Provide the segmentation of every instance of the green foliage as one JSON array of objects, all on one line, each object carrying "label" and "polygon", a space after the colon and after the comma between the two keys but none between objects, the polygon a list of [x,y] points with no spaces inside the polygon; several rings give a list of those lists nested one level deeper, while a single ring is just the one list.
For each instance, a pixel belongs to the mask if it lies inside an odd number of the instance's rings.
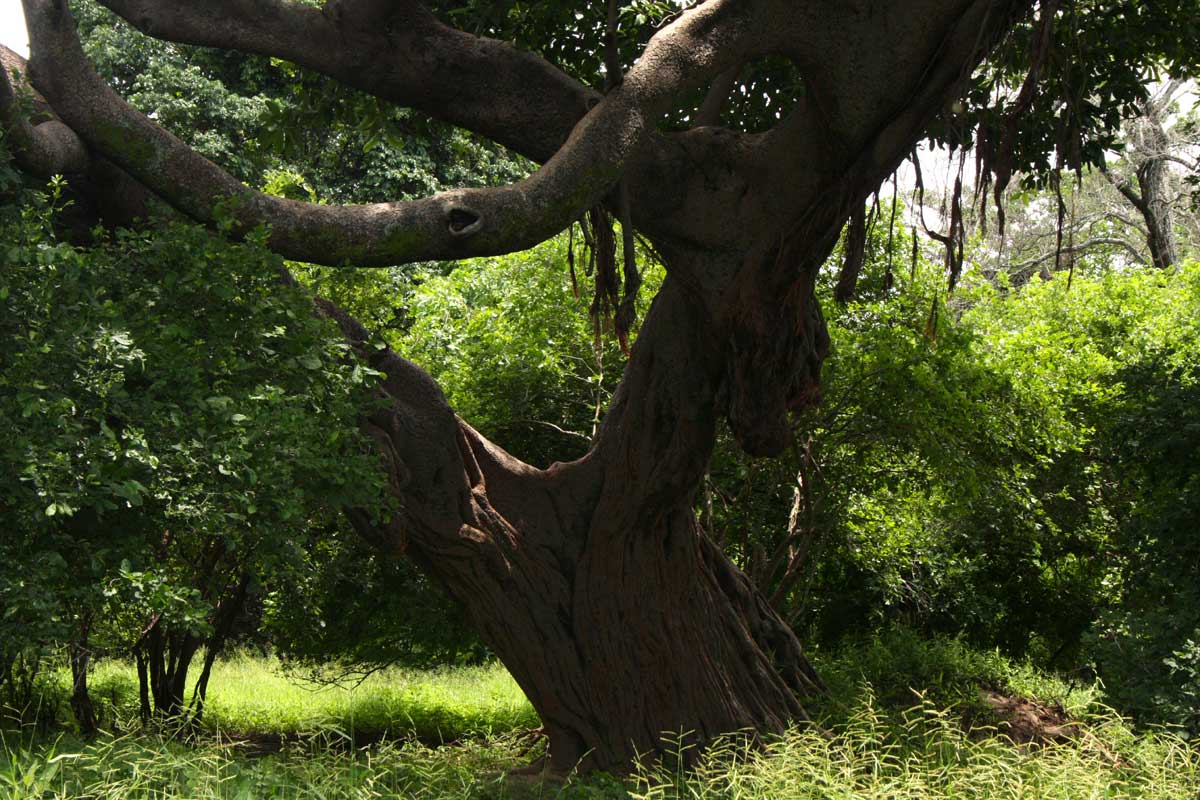
[{"label": "green foliage", "polygon": [[946,300],[940,270],[896,258],[912,246],[905,232],[893,237],[889,255],[887,226],[876,226],[868,241],[868,265],[857,301],[844,306],[826,303],[833,348],[823,373],[823,404],[797,419],[797,451],[782,463],[751,462],[722,444],[713,458],[709,494],[700,512],[712,531],[809,637],[827,643],[900,624],[1035,658],[1054,667],[1097,669],[1111,702],[1147,721],[1174,722],[1195,729],[1200,605],[1194,531],[1200,522],[1197,500],[1197,376],[1200,372],[1198,267],[1191,264],[1174,273],[1094,271],[1011,289],[974,278]]},{"label": "green foliage", "polygon": [[386,557],[376,552],[342,520],[336,525],[311,527],[303,539],[303,555],[299,561],[275,570],[267,581],[269,591],[264,595],[260,635],[296,670],[322,668],[332,662],[350,673],[370,671],[393,663],[428,668],[438,665],[476,663],[488,654],[457,605],[407,559]]},{"label": "green foliage", "polygon": [[[1052,8],[1053,20],[1046,50],[1040,50],[1040,19],[1031,19],[1012,33],[975,75],[960,114],[947,111],[931,131],[931,139],[942,143],[976,145],[990,168],[1020,176],[1024,185],[1046,187],[1057,170],[1104,166],[1107,151],[1120,150],[1120,121],[1137,116],[1137,103],[1145,97],[1147,75],[1189,78],[1200,75],[1200,60],[1193,45],[1199,34],[1200,5],[1194,0],[1134,0],[1116,5],[1098,0],[1078,0],[1068,3],[1039,3],[1039,16]],[[1036,64],[1036,90],[1028,93],[1026,106],[1018,101],[1022,86]],[[997,147],[1002,140],[1009,140],[1012,150],[1006,164]],[[1007,132],[1009,114],[1020,122]]]},{"label": "green foliage", "polygon": [[809,582],[798,584],[791,603],[801,603],[798,618],[825,640],[898,621],[931,632],[950,633],[1062,667],[1094,664],[1112,703],[1144,720],[1180,723],[1194,730],[1200,597],[1194,534],[1200,520],[1197,502],[1198,401],[1200,270],[1193,264],[1175,272],[1111,272],[1030,284],[1017,291],[968,283],[950,306],[937,297],[937,285],[898,283],[900,294],[884,302],[868,299],[831,313],[832,354],[824,376],[825,404],[800,422],[813,439],[818,484],[810,524],[817,527],[822,549]]},{"label": "green foliage", "polygon": [[[1006,358],[1016,358],[1030,387],[1056,396],[1065,421],[1082,429],[1088,438],[1080,453],[1047,478],[1065,500],[1063,513],[1089,517],[1076,527],[1095,530],[1103,539],[1109,591],[1097,600],[1097,620],[1088,644],[1112,701],[1146,719],[1184,724],[1194,732],[1200,724],[1196,714],[1196,642],[1200,634],[1200,574],[1195,530],[1200,529],[1200,465],[1194,455],[1200,451],[1200,388],[1200,326],[1200,265],[1190,264],[1174,273],[1142,272],[1075,281],[1069,292],[1060,281],[1030,288],[992,306],[991,337]],[[1065,536],[1076,533],[1063,524]]]},{"label": "green foliage", "polygon": [[92,0],[72,3],[90,62],[136,108],[253,187],[268,182],[272,170],[298,171],[321,198],[340,203],[402,200],[430,194],[449,186],[473,186],[512,182],[529,170],[527,162],[476,136],[346,87],[334,80],[277,59],[162,42],[139,33]]},{"label": "green foliage", "polygon": [[311,300],[302,290],[281,285],[280,263],[257,239],[235,246],[195,226],[171,224],[141,233],[119,232],[85,249],[56,240],[52,228],[56,195],[31,195],[25,205],[0,207],[4,261],[0,287],[0,408],[0,501],[8,528],[0,546],[8,567],[0,578],[0,666],[30,648],[92,636],[95,647],[128,647],[156,613],[164,625],[201,637],[210,632],[214,610],[240,576],[254,584],[279,565],[302,559],[301,534],[309,525],[346,507],[382,509],[382,483],[372,450],[356,428],[376,375],[358,363],[334,325],[314,315]]},{"label": "green foliage", "polygon": [[[87,575],[52,564],[39,565],[36,582],[22,579],[8,589],[12,626],[42,643],[66,641],[86,628],[100,652],[132,646],[153,615],[168,610],[174,634],[205,637],[216,633],[214,611],[246,578],[254,616],[265,606],[272,633],[288,653],[301,659],[337,658],[359,666],[399,659],[411,662],[479,657],[480,648],[449,603],[409,565],[380,561],[331,519],[346,504],[376,504],[379,478],[361,459],[339,466],[338,459],[362,445],[352,427],[353,413],[336,388],[321,386],[329,367],[353,361],[334,331],[321,329],[330,342],[314,350],[311,311],[299,311],[302,294],[277,289],[266,314],[223,274],[207,275],[205,261],[221,260],[214,243],[178,240],[149,232],[115,242],[113,257],[136,238],[146,259],[182,259],[179,250],[206,252],[187,275],[177,276],[154,264],[146,280],[129,271],[105,275],[106,292],[162,312],[146,315],[128,360],[149,359],[158,370],[164,358],[197,365],[192,373],[130,379],[121,389],[124,415],[157,414],[157,402],[180,403],[167,431],[123,418],[117,438],[141,435],[154,459],[148,476],[133,469],[112,484],[122,493],[100,524],[56,498],[54,486],[44,486],[48,515],[103,534],[107,547],[99,560],[78,551],[87,537],[71,529],[55,550],[41,540],[18,552],[17,543],[5,543],[15,564],[61,555],[63,564],[92,563]],[[448,185],[479,185],[516,179],[527,164],[476,137],[401,110],[283,61],[158,42],[132,30],[94,2],[74,3],[88,55],[96,66],[135,106],[247,182],[277,194],[315,201],[397,200],[430,193]],[[302,279],[368,313],[363,320],[382,333],[397,324],[395,289],[408,285],[407,272],[326,270],[296,265]],[[374,631],[358,640],[343,626],[319,627],[331,615],[368,615]],[[41,613],[66,601],[61,586],[77,587],[89,597],[67,625],[62,615]],[[260,253],[256,294],[277,280],[279,266]],[[172,305],[211,312],[203,330],[173,316]],[[119,610],[101,630],[91,629],[89,620],[105,605]],[[164,560],[146,543],[169,540],[172,556]],[[225,369],[236,392],[210,379]],[[348,376],[363,387],[373,377],[365,370]],[[366,592],[387,591],[386,610]],[[228,353],[212,349],[219,340],[237,343]],[[108,529],[113,524],[129,536],[116,543]],[[200,428],[194,436],[172,439],[191,424]],[[167,284],[161,297],[150,292],[160,276]],[[129,331],[121,329],[112,345],[120,350]],[[238,623],[243,635],[257,623],[254,619]],[[320,415],[344,414],[335,426]],[[94,463],[99,455],[87,452],[79,460]],[[92,269],[90,252],[79,257]]]},{"label": "green foliage", "polygon": [[[598,408],[606,406],[624,361],[611,335],[594,336],[587,295],[575,297],[566,263],[567,241],[561,236],[522,254],[464,262],[446,276],[428,272],[417,276],[403,303],[410,326],[392,341],[399,352],[424,368],[439,382],[453,408],[479,430],[525,460],[540,466],[581,456],[587,450]],[[662,279],[662,273],[643,261],[643,284],[639,320]]]},{"label": "green foliage", "polygon": [[[844,306],[825,302],[832,345],[822,376],[823,403],[796,418],[797,453],[781,464],[752,463],[719,447],[711,472],[716,501],[710,522],[744,565],[800,627],[824,642],[900,622],[930,633],[965,634],[972,642],[1020,654],[1039,641],[1072,642],[1087,627],[1105,571],[1094,559],[1098,544],[1086,535],[1075,541],[1061,537],[1046,505],[1048,497],[1033,479],[1046,464],[1077,449],[1083,433],[1064,420],[1052,394],[1027,391],[1016,364],[987,358],[988,342],[977,324],[963,318],[964,291],[950,303],[944,295],[944,275],[921,257],[915,265],[909,260],[912,244],[907,231],[889,232],[886,222],[874,226],[868,239],[868,268],[860,282],[859,299]],[[796,500],[791,526],[784,511]]]}]

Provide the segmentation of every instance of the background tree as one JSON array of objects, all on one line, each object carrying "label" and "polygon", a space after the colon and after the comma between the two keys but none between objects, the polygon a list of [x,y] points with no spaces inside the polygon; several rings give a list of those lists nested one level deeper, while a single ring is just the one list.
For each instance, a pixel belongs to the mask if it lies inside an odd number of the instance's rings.
[{"label": "background tree", "polygon": [[354,424],[376,375],[348,358],[349,348],[330,323],[311,314],[311,300],[297,288],[279,286],[280,261],[258,245],[232,245],[195,226],[169,224],[137,234],[123,232],[86,250],[58,240],[51,223],[53,199],[30,194],[23,205],[5,205],[6,266],[0,281],[1,328],[8,345],[0,356],[0,455],[7,466],[0,493],[10,525],[4,543],[10,567],[0,594],[6,620],[30,625],[9,629],[1,646],[7,664],[28,648],[66,642],[70,650],[76,715],[85,731],[97,725],[87,688],[88,663],[94,653],[123,652],[137,656],[144,714],[181,715],[195,655],[206,649],[192,711],[199,717],[211,667],[247,600],[276,565],[299,557],[300,531],[351,506],[373,515],[383,501],[376,459]]}]

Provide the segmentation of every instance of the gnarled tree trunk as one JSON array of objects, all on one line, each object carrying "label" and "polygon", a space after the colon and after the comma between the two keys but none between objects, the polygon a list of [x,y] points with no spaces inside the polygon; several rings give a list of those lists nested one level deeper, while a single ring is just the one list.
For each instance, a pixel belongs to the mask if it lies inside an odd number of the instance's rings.
[{"label": "gnarled tree trunk", "polygon": [[[641,753],[655,753],[663,733],[686,734],[701,743],[732,729],[777,732],[804,712],[798,698],[821,688],[793,633],[754,587],[698,527],[692,506],[714,439],[718,390],[725,378],[719,332],[679,285],[669,281],[655,302],[594,452],[579,461],[539,470],[517,461],[453,415],[428,377],[395,354],[377,354],[372,364],[389,375],[385,385],[396,404],[373,416],[368,427],[390,458],[392,484],[404,507],[404,527],[378,528],[359,518],[359,530],[381,546],[407,549],[461,602],[488,644],[512,672],[544,722],[554,768],[567,770],[579,765],[619,768]],[[796,339],[813,367],[804,373],[813,381],[824,349],[824,331],[815,323]],[[353,321],[327,306],[353,339],[366,335]]]},{"label": "gnarled tree trunk", "polygon": [[[509,456],[456,417],[430,377],[393,353],[364,346],[391,402],[365,422],[385,458],[399,512],[387,524],[357,517],[358,531],[387,552],[407,552],[445,585],[522,686],[545,723],[553,768],[623,768],[638,755],[660,752],[664,732],[703,745],[719,734],[741,730],[774,733],[804,714],[803,697],[821,687],[792,632],[755,588],[699,530],[692,508],[722,417],[750,454],[777,455],[787,444],[786,413],[816,401],[818,372],[828,344],[812,286],[846,219],[897,165],[993,44],[1032,4],[1032,0],[918,0],[912,3],[832,3],[815,0],[707,0],[653,36],[635,65],[602,97],[536,56],[452,30],[416,1],[330,0],[321,8],[278,0],[101,0],[149,34],[193,44],[229,47],[292,60],[383,98],[410,105],[493,138],[545,164],[528,179],[510,187],[453,191],[417,202],[338,207],[284,201],[250,190],[133,110],[95,76],[82,54],[65,0],[24,0],[31,28],[35,82],[69,130],[182,212],[207,221],[223,206],[243,231],[268,223],[271,247],[290,258],[336,265],[372,266],[507,252],[541,241],[603,201],[656,244],[669,276],[655,300],[591,453],[577,461],[537,470]],[[752,136],[704,124],[676,134],[658,131],[657,122],[697,87],[729,85],[723,77],[766,55],[790,59],[804,79],[803,95],[772,131]],[[24,128],[22,154],[32,164],[62,131]],[[328,303],[322,305],[354,342],[367,339],[360,324]]]},{"label": "gnarled tree trunk", "polygon": [[[391,484],[403,503],[406,525],[381,528],[359,518],[358,528],[377,545],[406,550],[435,574],[467,611],[484,638],[513,674],[543,719],[554,768],[621,768],[638,755],[657,752],[664,732],[703,743],[726,731],[777,732],[805,712],[800,699],[822,687],[792,632],[751,583],[698,528],[692,505],[714,441],[719,389],[726,380],[722,331],[677,283],[669,281],[654,304],[594,451],[582,460],[538,471],[514,459],[453,415],[434,384],[418,368],[390,353],[375,354],[373,366],[385,372],[393,407],[372,417],[368,428],[390,459]],[[811,396],[827,340],[816,307],[788,350],[800,359],[797,388]],[[328,304],[353,340],[367,332]]]}]

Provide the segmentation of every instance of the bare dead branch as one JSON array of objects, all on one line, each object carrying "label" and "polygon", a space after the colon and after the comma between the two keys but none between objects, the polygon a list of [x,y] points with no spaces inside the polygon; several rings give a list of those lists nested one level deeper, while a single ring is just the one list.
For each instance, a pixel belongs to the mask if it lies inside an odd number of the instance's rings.
[{"label": "bare dead branch", "polygon": [[1095,237],[1071,246],[1064,246],[1061,251],[1057,250],[1042,254],[1030,260],[1008,267],[1007,271],[1011,274],[1020,274],[1025,273],[1051,260],[1055,260],[1059,253],[1072,255],[1082,253],[1094,248],[1102,246],[1115,246],[1123,248],[1138,262],[1147,262],[1146,256],[1125,239],[1118,237]]}]

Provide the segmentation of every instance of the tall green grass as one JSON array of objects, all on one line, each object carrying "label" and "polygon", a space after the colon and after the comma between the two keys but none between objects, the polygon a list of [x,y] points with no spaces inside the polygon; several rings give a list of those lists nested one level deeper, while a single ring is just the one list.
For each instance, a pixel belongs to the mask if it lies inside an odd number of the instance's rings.
[{"label": "tall green grass", "polygon": [[186,746],[158,737],[134,736],[83,743],[64,738],[39,744],[4,739],[0,752],[0,799],[63,798],[189,800],[249,800],[253,798],[423,798],[445,800],[500,798],[609,798],[723,800],[780,800],[786,798],[835,798],[874,800],[947,798],[1083,800],[1087,798],[1146,798],[1152,800],[1182,800],[1200,795],[1200,756],[1182,739],[1160,731],[1135,735],[1117,718],[1095,721],[1070,743],[1034,748],[1015,747],[1002,738],[967,736],[956,718],[930,704],[914,707],[900,725],[868,702],[836,730],[798,729],[755,748],[734,737],[713,747],[688,772],[661,766],[643,767],[623,782],[603,775],[560,782],[532,783],[505,780],[502,772],[522,764],[523,742],[510,736],[469,742],[432,749],[415,742],[386,742],[360,749],[336,747],[318,739],[294,745],[275,755],[249,759],[238,746]]},{"label": "tall green grass", "polygon": [[385,742],[363,749],[343,748],[336,734],[329,734],[263,757],[248,757],[240,745],[185,745],[167,738],[145,735],[104,738],[88,743],[63,738],[47,743],[14,742],[9,734],[0,745],[0,797],[4,800],[135,800],[257,800],[261,798],[454,798],[481,797],[504,788],[498,784],[504,770],[517,762],[517,741],[500,738],[433,750],[415,742]]},{"label": "tall green grass", "polygon": [[[242,652],[215,662],[202,724],[207,731],[241,735],[279,735],[286,738],[305,737],[335,731],[355,741],[383,738],[415,738],[434,744],[470,737],[489,736],[539,727],[537,715],[509,673],[500,664],[439,670],[386,669],[370,675],[360,683],[333,683],[312,681],[284,671],[276,660]],[[91,678],[94,698],[102,703],[108,719],[129,720],[137,716],[137,681],[132,666],[119,662],[102,662]],[[61,674],[51,690],[66,695],[69,675]]]},{"label": "tall green grass", "polygon": [[[802,727],[752,747],[744,738],[728,737],[694,760],[668,737],[667,757],[620,779],[604,775],[545,782],[504,778],[506,772],[529,762],[538,749],[523,731],[537,720],[510,677],[498,666],[429,672],[395,670],[376,674],[356,688],[313,688],[290,680],[269,660],[240,655],[221,663],[214,680],[207,726],[240,733],[297,734],[267,756],[249,744],[207,735],[188,745],[151,731],[81,741],[66,734],[48,738],[17,730],[0,734],[0,800],[41,798],[107,800],[248,800],[262,798],[425,798],[442,800],[515,798],[608,798],[722,800],[949,798],[1145,799],[1174,800],[1200,797],[1200,750],[1165,729],[1139,730],[1097,704],[1093,688],[1072,686],[991,653],[974,651],[951,640],[928,642],[900,631],[819,659],[835,695],[821,710],[822,727]],[[1080,724],[1069,740],[1041,746],[1018,746],[993,731],[981,730],[973,706],[981,684],[1068,707]],[[93,683],[119,706],[129,703],[130,673],[109,665],[96,673]],[[388,738],[359,747],[353,731],[375,730]]]},{"label": "tall green grass", "polygon": [[1179,737],[1159,731],[1136,736],[1115,716],[1092,722],[1078,738],[1067,743],[1036,747],[1017,747],[1003,737],[968,734],[957,717],[928,702],[911,708],[899,723],[868,701],[833,731],[824,733],[814,728],[798,729],[755,749],[733,741],[714,747],[688,772],[659,768],[639,774],[632,795],[637,798],[686,798],[756,800],[772,798],[836,798],[878,800],[945,798],[1083,800],[1087,798],[1196,798],[1200,792],[1200,754]]}]

